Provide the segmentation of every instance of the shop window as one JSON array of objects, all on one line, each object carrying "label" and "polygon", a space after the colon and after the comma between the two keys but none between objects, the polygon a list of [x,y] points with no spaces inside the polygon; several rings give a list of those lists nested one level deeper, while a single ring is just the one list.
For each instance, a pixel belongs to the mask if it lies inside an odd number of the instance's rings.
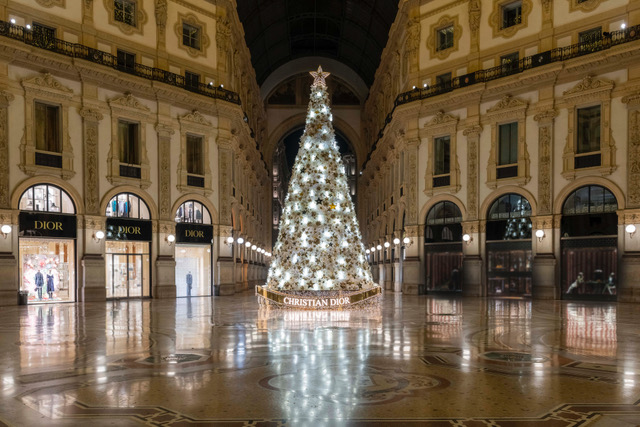
[{"label": "shop window", "polygon": [[19,209],[25,211],[33,211],[72,214],[76,214],[75,206],[69,194],[55,185],[43,184],[33,186],[27,189],[22,195],[19,202]]},{"label": "shop window", "polygon": [[462,215],[456,204],[444,200],[435,204],[428,213],[425,223],[425,281],[428,291],[435,292],[461,291],[463,253],[462,252]]},{"label": "shop window", "polygon": [[139,197],[130,193],[120,193],[112,198],[109,202],[106,209],[106,217],[119,217],[135,219],[150,219],[150,212],[146,203]]},{"label": "shop window", "polygon": [[183,223],[211,224],[211,216],[209,210],[200,202],[191,200],[184,203],[176,210],[175,222]]},{"label": "shop window", "polygon": [[530,203],[527,199],[517,194],[512,193],[501,196],[491,206],[488,213],[486,235],[487,233],[487,240],[507,240],[530,239],[532,226],[529,218],[532,212]]},{"label": "shop window", "polygon": [[114,12],[114,19],[119,22],[135,27],[136,25],[136,2],[129,0],[114,0],[113,4]]},{"label": "shop window", "polygon": [[514,2],[503,5],[501,9],[502,15],[502,24],[501,28],[503,29],[511,27],[521,23],[522,21],[522,1],[516,1]]},{"label": "shop window", "polygon": [[130,72],[135,71],[136,55],[132,53],[119,49],[117,49],[117,66],[121,71]]},{"label": "shop window", "polygon": [[455,26],[451,25],[437,30],[437,50],[440,51],[453,47],[454,37],[454,27]]},{"label": "shop window", "polygon": [[187,23],[183,22],[182,27],[182,43],[186,46],[195,49],[199,50],[200,48],[201,28]]}]

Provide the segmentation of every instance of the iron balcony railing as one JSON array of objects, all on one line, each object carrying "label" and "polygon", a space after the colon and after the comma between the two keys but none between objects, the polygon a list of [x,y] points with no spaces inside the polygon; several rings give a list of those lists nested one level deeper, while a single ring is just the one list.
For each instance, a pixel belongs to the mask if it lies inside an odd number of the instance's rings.
[{"label": "iron balcony railing", "polygon": [[608,49],[615,46],[640,39],[640,25],[635,25],[618,31],[601,33],[602,35],[570,46],[557,48],[527,57],[523,58],[516,62],[512,62],[487,69],[477,71],[453,78],[452,80],[442,84],[438,84],[424,88],[416,88],[400,94],[396,97],[392,111],[388,114],[375,142],[372,147],[363,166],[363,170],[376,148],[378,142],[383,136],[386,125],[391,122],[396,107],[416,101],[425,99],[478,83],[486,82],[526,71],[547,64],[564,61]]},{"label": "iron balcony railing", "polygon": [[224,88],[202,83],[197,84],[186,83],[184,76],[160,69],[136,63],[132,66],[118,61],[118,56],[76,43],[72,43],[56,38],[51,37],[43,32],[35,32],[24,27],[0,20],[0,35],[40,48],[74,58],[78,58],[113,68],[119,71],[147,79],[161,82],[209,97],[240,105],[241,101],[238,94]]}]

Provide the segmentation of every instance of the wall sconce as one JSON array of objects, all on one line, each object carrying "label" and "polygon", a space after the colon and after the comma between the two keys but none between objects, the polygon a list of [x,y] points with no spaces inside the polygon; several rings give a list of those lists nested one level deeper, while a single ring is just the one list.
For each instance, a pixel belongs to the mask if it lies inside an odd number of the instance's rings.
[{"label": "wall sconce", "polygon": [[365,252],[368,256],[371,252],[369,249],[366,249]]},{"label": "wall sconce", "polygon": [[390,243],[389,242],[385,242],[384,245],[385,248],[389,248],[390,247]]},{"label": "wall sconce", "polygon": [[173,242],[174,244],[176,238],[175,235],[171,234],[170,234],[165,237],[165,241],[167,242],[169,246],[173,245]]},{"label": "wall sconce", "polygon": [[396,237],[395,239],[394,237],[393,243],[394,245],[398,245],[400,243],[400,239]]},{"label": "wall sconce", "polygon": [[4,238],[6,239],[9,234],[11,233],[12,229],[13,228],[9,225],[5,224],[0,228],[0,230]]},{"label": "wall sconce", "polygon": [[411,238],[409,237],[404,237],[402,241],[406,249],[407,248],[411,246],[412,246],[413,242]]},{"label": "wall sconce", "polygon": [[246,241],[245,244],[246,247],[249,248],[251,247],[251,243],[248,241]]},{"label": "wall sconce", "polygon": [[252,245],[251,248],[253,251],[256,251],[257,247],[256,245]]},{"label": "wall sconce", "polygon": [[240,237],[235,241],[239,244],[242,245],[244,243],[244,239],[241,237]]},{"label": "wall sconce", "polygon": [[470,245],[473,240],[473,237],[470,235],[465,233],[462,237],[462,240],[467,244],[465,245]]},{"label": "wall sconce", "polygon": [[[625,230],[629,235],[630,238],[632,238],[636,231],[636,226],[633,224],[628,224],[625,228]],[[3,233],[4,231],[4,225],[3,227]]]},{"label": "wall sconce", "polygon": [[370,248],[370,252],[373,252],[371,253],[375,252],[376,249],[375,246],[373,246]]},{"label": "wall sconce", "polygon": [[538,229],[535,234],[538,239],[539,242],[543,242],[541,241],[545,238],[545,234],[544,230],[540,229]]},{"label": "wall sconce", "polygon": [[377,245],[376,248],[377,250],[381,250],[382,248],[382,246],[381,245]]},{"label": "wall sconce", "polygon": [[230,236],[225,240],[225,242],[226,244],[231,247],[232,246],[234,242],[234,238]]},{"label": "wall sconce", "polygon": [[95,232],[92,237],[97,242],[95,243],[100,243],[100,242],[103,238],[104,240],[105,234],[102,230],[99,230]]}]

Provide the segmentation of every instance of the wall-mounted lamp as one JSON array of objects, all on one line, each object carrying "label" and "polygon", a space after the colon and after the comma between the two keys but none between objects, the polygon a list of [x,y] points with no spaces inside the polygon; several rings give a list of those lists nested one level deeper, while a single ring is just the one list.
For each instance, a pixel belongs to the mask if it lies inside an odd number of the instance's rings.
[{"label": "wall-mounted lamp", "polygon": [[377,245],[376,248],[377,250],[381,250],[382,248],[382,246],[381,245]]},{"label": "wall-mounted lamp", "polygon": [[244,243],[244,239],[241,237],[240,237],[235,241],[239,244],[242,245]]},{"label": "wall-mounted lamp", "polygon": [[390,243],[389,242],[385,242],[384,245],[385,248],[389,248],[390,247]]},{"label": "wall-mounted lamp", "polygon": [[2,226],[0,229],[1,232],[3,237],[6,239],[9,234],[11,233],[12,229],[13,228],[9,225],[5,224],[6,225],[2,225]]},{"label": "wall-mounted lamp", "polygon": [[465,233],[462,237],[462,240],[467,244],[465,245],[470,245],[473,240],[473,237],[470,235]]},{"label": "wall-mounted lamp", "polygon": [[543,242],[542,241],[545,237],[546,236],[544,230],[540,229],[539,229],[537,230],[536,230],[535,234],[538,239],[539,242]]},{"label": "wall-mounted lamp", "polygon": [[[636,226],[633,224],[628,224],[625,228],[625,232],[627,232],[628,233],[630,238],[632,238],[636,231]],[[4,225],[3,227],[3,232],[4,230]]]},{"label": "wall-mounted lamp", "polygon": [[170,234],[165,237],[165,241],[167,242],[169,246],[173,245],[173,242],[174,244],[176,238],[175,235],[171,234]]},{"label": "wall-mounted lamp", "polygon": [[230,236],[225,240],[226,245],[232,246],[234,242],[234,238]]},{"label": "wall-mounted lamp", "polygon": [[370,248],[370,252],[375,252],[376,249],[375,246],[373,246]]},{"label": "wall-mounted lamp", "polygon": [[251,248],[254,252],[257,248],[257,246],[256,245],[252,245]]},{"label": "wall-mounted lamp", "polygon": [[393,243],[394,245],[398,245],[400,243],[400,239],[396,237],[395,239],[394,237]]},{"label": "wall-mounted lamp", "polygon": [[103,238],[104,240],[105,234],[102,230],[99,230],[95,232],[92,237],[97,243],[101,243],[100,242]]},{"label": "wall-mounted lamp", "polygon": [[248,241],[246,241],[245,244],[246,247],[249,248],[251,247],[251,243]]},{"label": "wall-mounted lamp", "polygon": [[368,256],[371,252],[369,249],[366,249],[365,252]]}]

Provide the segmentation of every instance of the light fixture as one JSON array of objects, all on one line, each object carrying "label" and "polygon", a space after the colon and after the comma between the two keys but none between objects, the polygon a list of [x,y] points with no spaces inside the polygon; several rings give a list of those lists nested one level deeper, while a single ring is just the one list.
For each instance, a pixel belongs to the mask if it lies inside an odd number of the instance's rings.
[{"label": "light fixture", "polygon": [[621,29],[625,29],[626,27],[626,23],[623,22],[620,27]]},{"label": "light fixture", "polygon": [[411,243],[411,239],[409,237],[405,237],[403,240],[403,242],[405,245],[409,245]]},{"label": "light fixture", "polygon": [[415,84],[412,88],[414,91],[416,88]]},{"label": "light fixture", "polygon": [[465,233],[462,237],[463,241],[468,245],[473,241],[473,237],[470,235]]},{"label": "light fixture", "polygon": [[545,238],[545,234],[544,230],[540,229],[538,229],[535,234],[538,239],[539,242],[543,242],[541,241]]},{"label": "light fixture", "polygon": [[6,239],[9,234],[11,233],[12,229],[13,228],[9,225],[5,224],[0,228],[0,230],[4,238]]},{"label": "light fixture", "polygon": [[212,81],[208,83],[209,86],[213,86],[213,81]]},{"label": "light fixture", "polygon": [[105,233],[101,230],[99,230],[95,232],[92,237],[98,243],[105,237]]},{"label": "light fixture", "polygon": [[244,239],[241,237],[240,236],[237,240],[236,239],[237,243],[241,245],[242,244],[244,243]]},{"label": "light fixture", "polygon": [[256,245],[252,245],[251,248],[254,252],[257,248],[257,246]]},{"label": "light fixture", "polygon": [[234,241],[233,236],[232,238],[231,236],[227,238],[226,241],[229,245],[233,244]]},{"label": "light fixture", "polygon": [[245,245],[247,248],[251,247],[251,244],[248,240],[247,242],[246,240]]},{"label": "light fixture", "polygon": [[165,237],[165,241],[169,244],[169,246],[173,245],[173,242],[174,244],[176,238],[175,235],[171,234],[170,234]]},{"label": "light fixture", "polygon": [[379,250],[383,249],[382,248],[382,246],[381,245],[377,245],[376,249]]},{"label": "light fixture", "polygon": [[224,85],[222,84],[221,83],[219,87],[221,88],[224,88]]},{"label": "light fixture", "polygon": [[[636,226],[633,224],[628,224],[625,228],[625,230],[629,235],[630,238],[632,238],[636,231]],[[3,232],[4,234],[4,228],[5,226],[2,227]]]},{"label": "light fixture", "polygon": [[389,242],[385,242],[384,245],[385,248],[389,248],[390,247],[390,243]]},{"label": "light fixture", "polygon": [[371,252],[374,252],[376,249],[373,245],[370,249]]},{"label": "light fixture", "polygon": [[31,29],[31,25],[30,24],[26,24],[26,29],[29,30]]},{"label": "light fixture", "polygon": [[394,245],[398,245],[400,243],[400,239],[396,237],[395,239],[394,237],[393,243]]},{"label": "light fixture", "polygon": [[425,88],[427,88],[428,84],[427,86],[427,83],[424,83],[423,86]]},{"label": "light fixture", "polygon": [[13,18],[11,18],[10,21],[11,24],[15,24],[16,22],[17,21]]},{"label": "light fixture", "polygon": [[370,250],[368,249],[366,249],[365,252],[368,256],[370,254]]}]

